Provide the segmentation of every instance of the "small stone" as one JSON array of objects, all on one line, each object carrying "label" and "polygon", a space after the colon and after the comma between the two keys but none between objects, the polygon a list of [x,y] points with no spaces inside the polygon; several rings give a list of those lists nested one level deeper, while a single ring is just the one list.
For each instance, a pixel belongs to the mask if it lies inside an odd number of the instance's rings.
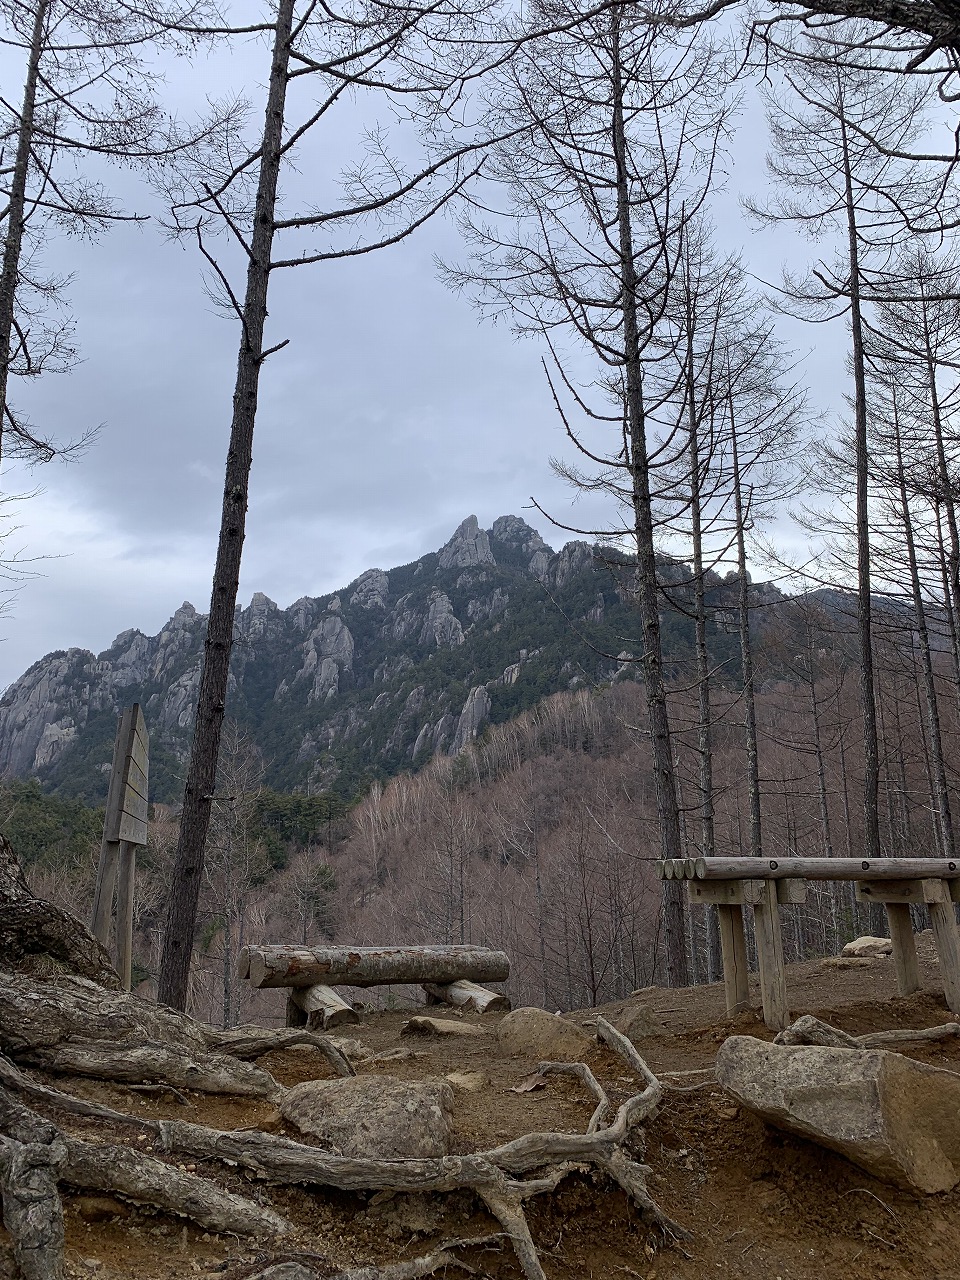
[{"label": "small stone", "polygon": [[487,1078],[480,1072],[464,1071],[450,1073],[444,1077],[453,1088],[464,1092],[475,1093],[482,1091],[488,1083]]},{"label": "small stone", "polygon": [[108,1221],[118,1215],[126,1215],[131,1211],[119,1201],[111,1197],[103,1195],[78,1195],[70,1201],[75,1211],[88,1223]]},{"label": "small stone", "polygon": [[487,1031],[473,1025],[448,1019],[425,1017],[413,1017],[403,1024],[400,1035],[422,1035],[476,1037],[485,1035]]}]

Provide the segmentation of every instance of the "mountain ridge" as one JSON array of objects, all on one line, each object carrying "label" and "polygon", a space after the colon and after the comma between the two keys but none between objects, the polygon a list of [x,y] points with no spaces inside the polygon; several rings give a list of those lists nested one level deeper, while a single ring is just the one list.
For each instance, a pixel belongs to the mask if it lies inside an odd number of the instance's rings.
[{"label": "mountain ridge", "polygon": [[[372,780],[422,763],[438,750],[457,754],[487,723],[503,720],[553,692],[622,675],[630,657],[628,636],[637,632],[627,574],[617,574],[618,552],[573,540],[555,552],[532,527],[515,515],[500,516],[487,530],[471,514],[442,547],[402,567],[368,569],[341,590],[298,600],[283,610],[260,591],[238,612],[227,712],[249,728],[268,761],[268,780],[285,789],[355,794]],[[0,701],[0,775],[38,777],[50,789],[96,802],[104,798],[117,712],[123,705],[140,700],[152,735],[152,789],[158,799],[174,799],[189,743],[199,681],[205,615],[185,601],[155,637],[127,628],[100,654],[74,647],[43,656],[9,686]],[[669,614],[681,650],[689,646],[686,622]]]}]

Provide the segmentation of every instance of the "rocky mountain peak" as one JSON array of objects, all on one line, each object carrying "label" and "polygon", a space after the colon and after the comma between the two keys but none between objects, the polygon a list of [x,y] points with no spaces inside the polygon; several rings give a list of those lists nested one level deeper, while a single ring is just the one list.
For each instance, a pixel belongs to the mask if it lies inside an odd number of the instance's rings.
[{"label": "rocky mountain peak", "polygon": [[506,515],[497,518],[494,522],[491,531],[494,538],[529,553],[539,550],[552,551],[538,532],[521,518],[513,515]]},{"label": "rocky mountain peak", "polygon": [[443,569],[466,568],[478,565],[496,563],[487,532],[481,529],[476,515],[470,515],[460,525],[451,538],[438,553],[439,566]]}]

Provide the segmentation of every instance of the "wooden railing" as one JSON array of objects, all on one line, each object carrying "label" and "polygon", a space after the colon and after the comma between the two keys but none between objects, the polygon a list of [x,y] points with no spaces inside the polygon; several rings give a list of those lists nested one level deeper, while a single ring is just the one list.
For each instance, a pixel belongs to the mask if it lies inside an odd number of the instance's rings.
[{"label": "wooden railing", "polygon": [[887,858],[876,860],[845,858],[797,858],[777,859],[716,857],[666,860],[657,864],[661,879],[686,880],[690,902],[718,907],[727,1016],[750,1006],[743,906],[753,907],[758,964],[764,1020],[771,1029],[781,1030],[790,1023],[778,906],[805,902],[808,881],[855,881],[858,901],[883,903],[889,923],[898,992],[903,997],[920,989],[921,984],[910,910],[911,904],[927,905],[938,952],[944,993],[951,1012],[960,1016],[960,937],[953,903],[960,900],[960,863],[945,859],[919,858]]}]

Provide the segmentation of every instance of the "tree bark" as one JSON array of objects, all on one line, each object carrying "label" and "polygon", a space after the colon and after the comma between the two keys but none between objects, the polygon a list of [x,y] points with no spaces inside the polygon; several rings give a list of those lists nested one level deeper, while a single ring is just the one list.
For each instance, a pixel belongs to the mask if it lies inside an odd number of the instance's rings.
[{"label": "tree bark", "polygon": [[23,1280],[63,1280],[64,1227],[62,1207],[57,1188],[57,1179],[67,1157],[66,1149],[56,1128],[0,1090],[0,1190],[3,1206],[3,1223],[12,1238],[15,1260]]},{"label": "tree bark", "polygon": [[505,981],[510,975],[510,962],[505,953],[471,945],[436,946],[358,947],[352,948],[331,946],[307,948],[282,945],[245,947],[240,963],[240,972],[256,988],[329,986],[344,985],[364,987],[385,984],[451,983],[464,979],[479,983]]},{"label": "tree bark", "polygon": [[[647,446],[640,331],[637,307],[638,278],[636,272],[630,200],[630,174],[626,144],[619,33],[621,14],[611,13],[612,139],[616,170],[616,197],[622,308],[627,423],[633,514],[633,532],[637,555],[637,598],[643,637],[642,669],[646,694],[659,822],[661,853],[664,858],[682,857],[680,818],[664,680],[651,491]],[[664,881],[662,901],[668,982],[678,988],[689,984],[685,929],[685,900],[679,886]]]},{"label": "tree bark", "polygon": [[27,884],[14,851],[8,840],[0,834],[0,956],[5,967],[48,976],[65,972],[87,978],[101,986],[114,990],[121,986],[120,978],[113,966],[106,950],[79,919],[55,905],[34,897]]},{"label": "tree bark", "polygon": [[857,551],[857,626],[860,655],[859,685],[863,728],[864,767],[864,856],[871,860],[881,856],[879,817],[879,756],[872,634],[871,565],[869,518],[869,463],[866,388],[859,254],[859,235],[846,121],[841,95],[838,99],[845,189],[845,208],[847,224],[853,374],[855,391],[854,402],[856,495],[855,523]]},{"label": "tree bark", "polygon": [[179,839],[168,906],[158,987],[158,1000],[180,1010],[185,1009],[206,841],[217,771],[220,738],[225,708],[246,516],[260,373],[264,357],[263,340],[275,223],[275,211],[283,143],[283,124],[295,0],[279,0],[276,22],[246,286],[220,530],[193,740],[185,787]]},{"label": "tree bark", "polygon": [[0,271],[0,459],[2,455],[3,436],[7,426],[9,373],[11,364],[17,288],[20,280],[20,264],[26,218],[26,192],[35,127],[36,100],[49,0],[36,0],[15,156],[9,191],[3,259]]}]

